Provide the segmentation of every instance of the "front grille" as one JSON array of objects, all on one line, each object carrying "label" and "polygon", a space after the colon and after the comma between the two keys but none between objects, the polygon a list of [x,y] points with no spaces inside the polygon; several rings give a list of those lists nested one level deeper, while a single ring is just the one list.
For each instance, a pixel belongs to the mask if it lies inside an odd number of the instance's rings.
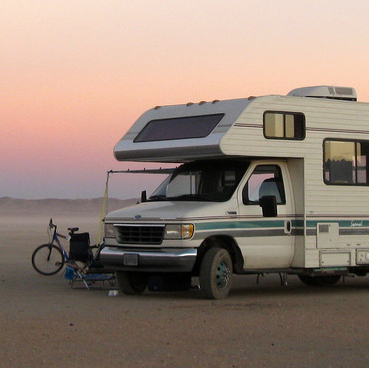
[{"label": "front grille", "polygon": [[115,226],[116,232],[116,238],[119,244],[147,244],[158,245],[162,243],[163,236],[164,232],[164,226],[159,226],[149,225],[145,226],[141,225],[119,225]]}]

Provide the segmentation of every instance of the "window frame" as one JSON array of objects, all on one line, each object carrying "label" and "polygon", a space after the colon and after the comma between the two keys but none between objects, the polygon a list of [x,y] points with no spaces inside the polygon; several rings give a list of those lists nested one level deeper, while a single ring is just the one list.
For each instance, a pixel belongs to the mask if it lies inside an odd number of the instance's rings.
[{"label": "window frame", "polygon": [[[286,205],[287,202],[286,197],[286,190],[284,181],[284,177],[282,169],[280,165],[272,163],[273,164],[267,163],[263,164],[259,164],[254,167],[243,188],[242,189],[242,203],[247,206],[251,205],[260,206],[260,196],[257,201],[251,200],[250,197],[251,193],[249,193],[249,184],[250,180],[259,167],[274,167],[274,171],[277,169],[281,179],[280,184],[281,182],[281,187],[277,189],[279,193],[281,201],[277,201],[277,206],[282,205]],[[261,185],[264,182],[260,182]],[[282,191],[279,190],[282,189]]]},{"label": "window frame", "polygon": [[[268,110],[263,112],[263,134],[266,139],[281,140],[292,140],[301,141],[305,139],[306,137],[306,119],[305,114],[301,112],[283,111],[272,110]],[[266,135],[266,115],[269,114],[279,114],[283,115],[283,137],[271,136]],[[287,129],[286,128],[286,115],[301,116],[302,118],[302,136],[300,137],[287,137],[286,134]]]},{"label": "window frame", "polygon": [[[323,140],[322,149],[323,156],[322,158],[323,166],[322,164],[323,174],[323,180],[326,185],[343,186],[369,186],[369,152],[367,156],[368,159],[366,163],[366,173],[367,179],[365,183],[361,182],[358,182],[358,155],[357,144],[366,144],[369,151],[369,140],[354,139],[338,138],[326,138]],[[332,182],[327,180],[325,174],[326,173],[325,168],[326,160],[325,162],[326,150],[326,142],[333,142],[352,143],[354,144],[355,158],[355,167],[353,168],[355,176],[354,177],[355,181],[346,183],[342,182]]]},{"label": "window frame", "polygon": [[[204,138],[210,135],[221,122],[226,114],[224,113],[215,113],[213,114],[196,115],[186,116],[180,116],[168,118],[163,118],[153,119],[147,122],[133,140],[134,143],[141,143],[165,141],[188,139],[193,139]],[[160,125],[164,125],[169,123],[174,125],[173,130],[169,131],[168,135],[168,128],[165,135],[159,138],[157,134],[152,137],[150,135],[151,131],[157,129],[161,128]],[[209,119],[208,124],[205,129],[194,132],[191,133],[191,129],[184,125],[187,120],[187,124],[198,125],[201,119]],[[180,125],[175,126],[176,123]],[[185,134],[182,132],[188,132]],[[160,130],[161,133],[163,130]]]}]

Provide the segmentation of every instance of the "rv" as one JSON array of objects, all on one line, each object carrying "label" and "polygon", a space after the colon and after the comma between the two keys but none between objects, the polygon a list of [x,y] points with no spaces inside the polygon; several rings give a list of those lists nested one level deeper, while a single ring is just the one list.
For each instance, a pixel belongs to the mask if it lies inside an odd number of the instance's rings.
[{"label": "rv", "polygon": [[172,163],[176,167],[153,194],[136,205],[109,213],[105,219],[105,246],[101,253],[102,263],[116,271],[119,288],[126,294],[142,293],[148,286],[155,291],[155,279],[157,287],[168,285],[189,286],[192,277],[199,281],[200,288],[207,298],[226,298],[231,288],[234,274],[255,274],[277,273],[283,276],[294,274],[306,285],[333,285],[346,275],[365,276],[369,270],[369,103],[357,102],[355,89],[348,87],[316,86],[295,89],[286,95],[275,95],[157,107],[144,113],[114,148],[116,160],[126,161]]}]

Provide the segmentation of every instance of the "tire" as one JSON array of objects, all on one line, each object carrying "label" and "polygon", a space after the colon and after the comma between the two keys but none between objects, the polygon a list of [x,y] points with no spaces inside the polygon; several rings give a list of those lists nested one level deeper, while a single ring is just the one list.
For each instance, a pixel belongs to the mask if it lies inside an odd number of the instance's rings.
[{"label": "tire", "polygon": [[201,291],[202,289],[208,299],[222,299],[227,297],[230,291],[232,284],[233,265],[232,260],[227,250],[222,248],[210,248],[206,253],[201,264],[199,278]]},{"label": "tire", "polygon": [[43,275],[53,275],[59,272],[63,268],[65,260],[62,252],[57,246],[50,244],[43,244],[36,248],[32,255],[32,265],[36,271]]},{"label": "tire", "polygon": [[341,275],[318,276],[316,276],[298,275],[299,279],[305,284],[309,286],[330,286],[335,284],[340,280],[341,276]]},{"label": "tire", "polygon": [[127,295],[131,295],[142,294],[145,290],[147,286],[148,282],[148,276],[146,273],[136,272],[132,272],[120,271],[116,273],[116,277],[119,290],[123,293]]}]

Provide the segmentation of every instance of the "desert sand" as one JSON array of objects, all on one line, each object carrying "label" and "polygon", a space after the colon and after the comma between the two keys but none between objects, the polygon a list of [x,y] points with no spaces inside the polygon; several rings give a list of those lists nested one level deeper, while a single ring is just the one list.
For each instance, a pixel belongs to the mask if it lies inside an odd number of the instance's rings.
[{"label": "desert sand", "polygon": [[78,226],[84,231],[89,231],[93,240],[97,232],[99,215],[98,206],[82,206],[72,214],[57,207],[45,208],[39,202],[21,206],[0,201],[0,316],[0,367],[7,367],[176,367],[367,367],[369,363],[369,309],[369,278],[347,278],[334,287],[313,288],[302,285],[295,276],[288,277],[288,285],[281,287],[278,276],[266,275],[256,286],[256,276],[237,277],[228,299],[213,301],[205,299],[199,290],[175,292],[146,292],[140,296],[109,296],[109,287],[87,290],[83,288],[72,289],[62,273],[48,277],[37,274],[31,266],[31,255],[36,246],[47,241],[46,228],[50,216],[63,232],[70,226]]}]

